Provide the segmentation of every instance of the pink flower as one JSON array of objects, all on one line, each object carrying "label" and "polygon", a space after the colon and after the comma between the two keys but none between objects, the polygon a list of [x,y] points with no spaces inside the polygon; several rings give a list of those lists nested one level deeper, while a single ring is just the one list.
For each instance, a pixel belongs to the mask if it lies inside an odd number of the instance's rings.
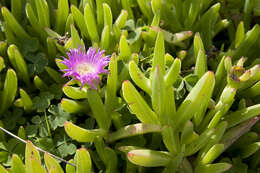
[{"label": "pink flower", "polygon": [[64,58],[63,64],[64,64],[69,68],[62,70],[66,73],[62,76],[64,77],[67,76],[72,78],[81,82],[81,88],[86,84],[90,87],[97,90],[97,87],[100,81],[100,74],[107,74],[108,72],[109,71],[103,68],[108,65],[110,60],[108,56],[103,56],[104,54],[104,50],[100,51],[100,49],[95,48],[94,50],[91,46],[86,53],[85,48],[86,47],[82,47],[84,48],[72,49],[68,52],[67,53],[69,59]]}]

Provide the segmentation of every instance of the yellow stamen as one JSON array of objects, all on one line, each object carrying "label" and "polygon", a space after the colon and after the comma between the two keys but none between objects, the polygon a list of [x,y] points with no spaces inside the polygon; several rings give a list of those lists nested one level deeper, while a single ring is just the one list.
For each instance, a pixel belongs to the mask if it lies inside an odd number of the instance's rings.
[{"label": "yellow stamen", "polygon": [[91,73],[95,72],[95,68],[90,64],[86,63],[81,63],[76,66],[76,71],[81,75],[88,74],[86,73]]}]

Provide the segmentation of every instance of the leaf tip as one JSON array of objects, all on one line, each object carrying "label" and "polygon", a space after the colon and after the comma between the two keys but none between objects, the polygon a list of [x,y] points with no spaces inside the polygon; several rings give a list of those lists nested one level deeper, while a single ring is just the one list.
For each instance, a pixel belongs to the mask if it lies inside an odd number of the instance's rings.
[{"label": "leaf tip", "polygon": [[208,74],[214,76],[215,76],[214,71],[208,71]]},{"label": "leaf tip", "polygon": [[65,130],[66,128],[70,123],[71,125],[71,122],[67,121],[65,121],[64,124]]},{"label": "leaf tip", "polygon": [[191,31],[186,32],[189,34],[187,35],[191,35],[189,36],[193,35],[193,32]]},{"label": "leaf tip", "polygon": [[123,85],[127,84],[131,81],[128,80],[124,80],[126,81],[123,81]]},{"label": "leaf tip", "polygon": [[130,150],[130,152],[128,152],[127,157],[130,158],[128,159],[133,158],[134,154],[134,152],[133,154]]},{"label": "leaf tip", "polygon": [[78,151],[89,151],[85,148],[79,148]]}]

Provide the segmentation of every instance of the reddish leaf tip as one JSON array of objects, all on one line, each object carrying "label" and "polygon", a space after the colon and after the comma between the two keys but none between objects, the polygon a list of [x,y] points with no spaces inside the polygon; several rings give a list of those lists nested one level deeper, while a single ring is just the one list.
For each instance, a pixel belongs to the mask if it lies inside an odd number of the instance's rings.
[{"label": "reddish leaf tip", "polygon": [[130,152],[132,151],[128,152],[127,156],[128,158],[132,158],[134,155],[133,153]]}]

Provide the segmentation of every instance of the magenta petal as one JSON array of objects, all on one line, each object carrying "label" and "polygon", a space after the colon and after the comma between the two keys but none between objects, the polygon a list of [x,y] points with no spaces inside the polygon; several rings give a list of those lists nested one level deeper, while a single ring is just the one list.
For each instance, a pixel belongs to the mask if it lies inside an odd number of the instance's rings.
[{"label": "magenta petal", "polygon": [[81,88],[86,84],[90,87],[94,89],[97,89],[97,87],[101,80],[100,79],[100,74],[109,73],[108,69],[104,69],[109,63],[110,59],[109,56],[107,56],[103,57],[104,51],[99,49],[90,47],[86,53],[85,48],[85,46],[81,47],[77,48],[79,49],[71,49],[68,53],[67,51],[68,60],[66,57],[61,63],[65,64],[68,68],[61,71],[65,72],[66,73],[62,76],[65,77],[71,77],[75,80],[79,80],[81,84]]}]

